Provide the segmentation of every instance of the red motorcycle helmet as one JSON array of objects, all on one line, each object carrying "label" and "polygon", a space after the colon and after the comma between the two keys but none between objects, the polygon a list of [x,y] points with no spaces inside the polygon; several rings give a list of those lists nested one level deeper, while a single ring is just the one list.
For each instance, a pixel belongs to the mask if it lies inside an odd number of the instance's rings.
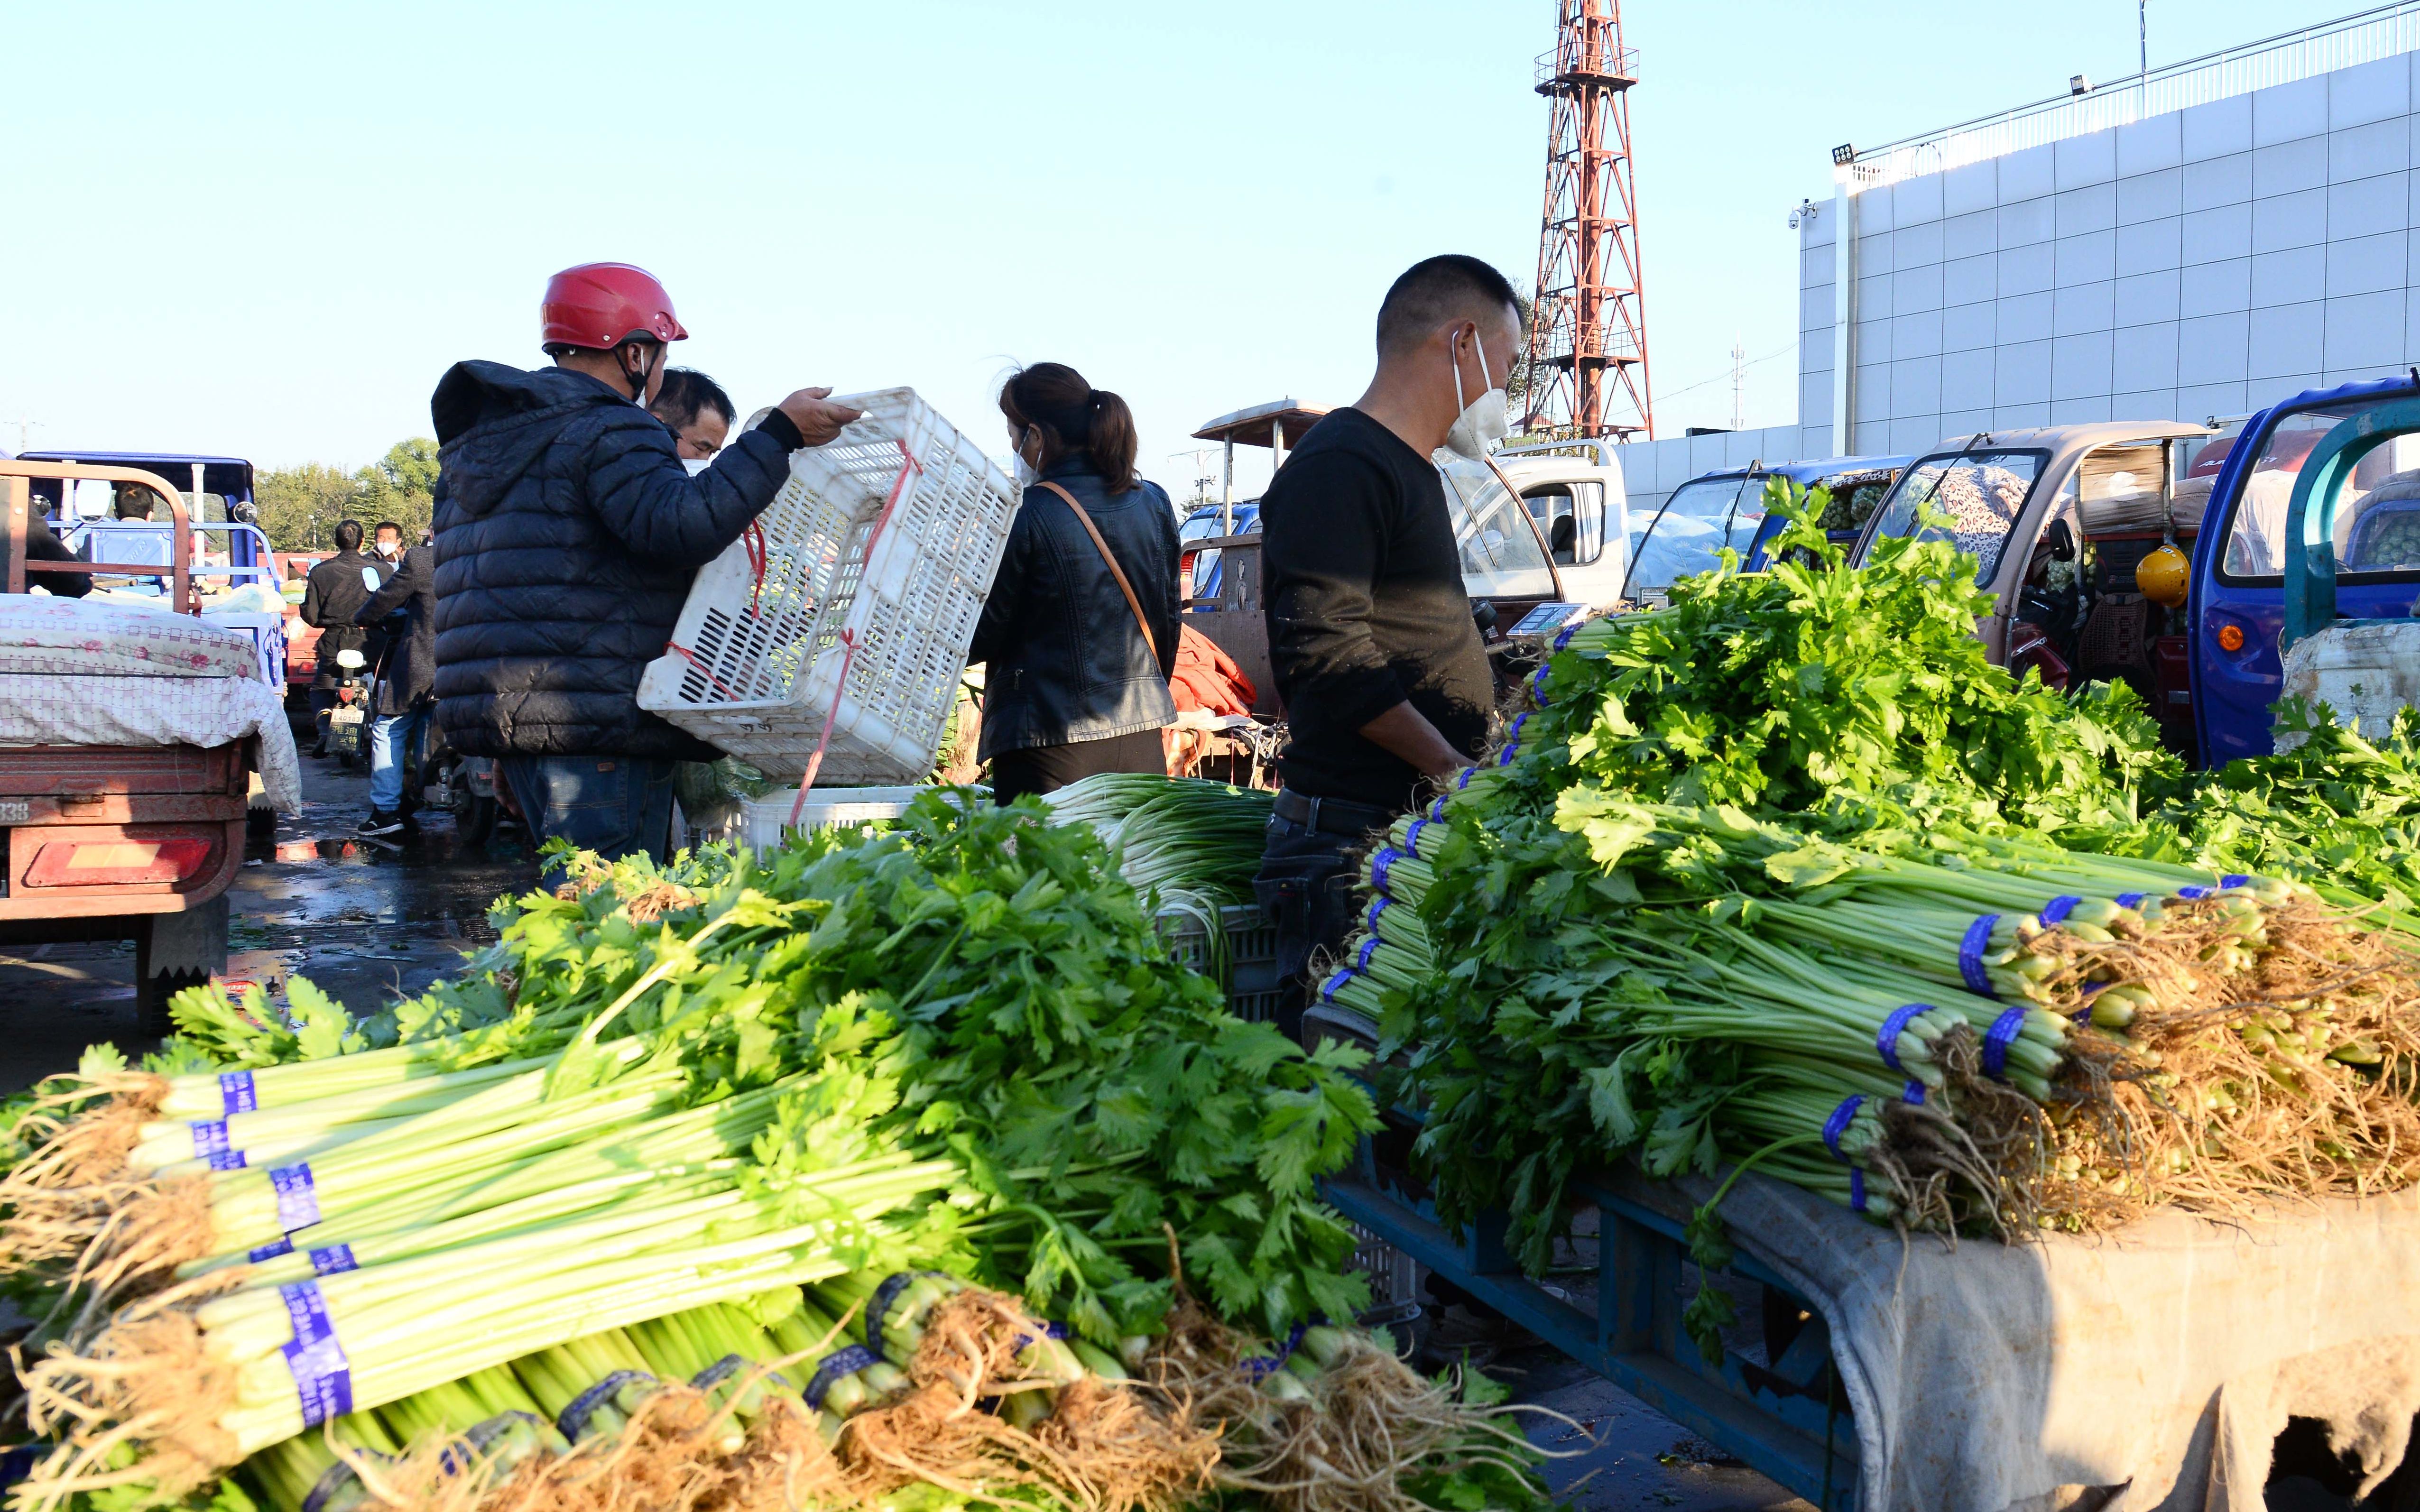
[{"label": "red motorcycle helmet", "polygon": [[549,281],[541,304],[542,346],[610,349],[628,340],[644,338],[666,342],[687,339],[688,333],[676,317],[670,296],[654,275],[631,264],[598,262],[571,267],[557,273]]}]

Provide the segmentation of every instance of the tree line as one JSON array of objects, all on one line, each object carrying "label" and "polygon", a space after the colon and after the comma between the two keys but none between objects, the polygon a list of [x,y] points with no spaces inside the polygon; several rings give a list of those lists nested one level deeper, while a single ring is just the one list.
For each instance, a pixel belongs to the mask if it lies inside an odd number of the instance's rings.
[{"label": "tree line", "polygon": [[330,464],[314,462],[256,473],[255,499],[259,523],[274,549],[282,551],[332,551],[336,523],[348,517],[361,522],[365,533],[380,521],[391,520],[402,527],[406,544],[417,544],[431,523],[434,484],[439,472],[436,440],[413,437],[397,442],[377,462],[349,472]]}]

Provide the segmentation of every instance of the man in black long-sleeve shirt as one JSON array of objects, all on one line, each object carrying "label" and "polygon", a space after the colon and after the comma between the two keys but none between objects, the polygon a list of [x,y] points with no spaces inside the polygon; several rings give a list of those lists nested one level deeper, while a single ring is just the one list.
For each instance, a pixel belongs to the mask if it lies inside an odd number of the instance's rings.
[{"label": "man in black long-sleeve shirt", "polygon": [[312,754],[326,756],[330,716],[337,702],[336,692],[341,674],[336,656],[345,650],[363,651],[366,662],[370,656],[369,632],[355,626],[354,615],[373,592],[362,576],[366,566],[382,578],[392,569],[386,563],[372,563],[362,554],[363,528],[355,519],[340,519],[333,533],[337,554],[313,566],[306,579],[305,596],[298,613],[303,624],[322,630],[315,648],[315,671],[309,697],[318,736]]},{"label": "man in black long-sleeve shirt", "polygon": [[[1346,854],[1416,801],[1422,780],[1446,779],[1483,749],[1492,704],[1492,677],[1468,603],[1444,487],[1431,455],[1444,445],[1477,455],[1502,433],[1504,383],[1521,335],[1517,302],[1502,274],[1474,257],[1438,256],[1414,266],[1392,285],[1377,316],[1377,374],[1355,406],[1329,414],[1308,435],[1269,486],[1261,506],[1267,627],[1273,669],[1292,734],[1277,764],[1283,781],[1255,889],[1277,929],[1280,972],[1299,977],[1319,949],[1339,948],[1352,906]],[[1280,1011],[1280,1027],[1298,1035],[1301,1007]]]}]

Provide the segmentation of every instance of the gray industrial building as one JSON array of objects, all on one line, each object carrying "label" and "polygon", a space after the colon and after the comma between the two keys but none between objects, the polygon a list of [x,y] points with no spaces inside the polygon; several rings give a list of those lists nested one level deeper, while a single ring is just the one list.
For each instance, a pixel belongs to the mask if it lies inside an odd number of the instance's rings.
[{"label": "gray industrial building", "polygon": [[2420,0],[2413,0],[2102,85],[1884,147],[1837,152],[1833,193],[1798,210],[1800,323],[1798,424],[1637,444],[1620,449],[1634,510],[1711,469],[1847,453],[1918,452],[1979,430],[2117,419],[2193,419],[2242,413],[2305,388],[2400,372],[2420,354]]}]

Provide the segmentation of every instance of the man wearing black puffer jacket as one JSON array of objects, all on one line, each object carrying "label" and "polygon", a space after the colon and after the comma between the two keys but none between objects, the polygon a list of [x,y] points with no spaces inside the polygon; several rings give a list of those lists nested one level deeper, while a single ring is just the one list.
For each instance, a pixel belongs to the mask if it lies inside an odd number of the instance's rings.
[{"label": "man wearing black puffer jacket", "polygon": [[797,391],[692,477],[675,454],[674,434],[644,409],[660,385],[668,343],[687,337],[661,285],[641,269],[606,262],[557,273],[542,302],[543,343],[557,365],[531,372],[478,360],[458,363],[442,378],[431,403],[442,464],[434,503],[436,722],[457,752],[495,757],[532,830],[612,857],[644,851],[661,859],[668,842],[675,762],[714,759],[716,749],[635,704],[643,669],[664,652],[696,571],[738,538],[786,481],[791,451],[830,441],[860,412],[828,401],[828,388]]}]

